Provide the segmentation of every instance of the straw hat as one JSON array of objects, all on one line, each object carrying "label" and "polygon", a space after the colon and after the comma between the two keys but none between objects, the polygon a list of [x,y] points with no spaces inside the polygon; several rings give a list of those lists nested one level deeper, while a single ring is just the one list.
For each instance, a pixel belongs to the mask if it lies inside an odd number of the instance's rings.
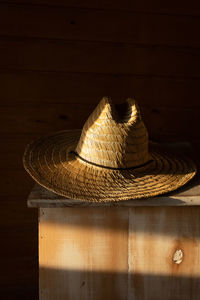
[{"label": "straw hat", "polygon": [[54,192],[63,196],[88,201],[116,201],[155,196],[170,191],[174,190],[188,182],[196,174],[196,166],[189,158],[171,153],[161,150],[158,146],[152,145],[148,142],[148,134],[145,126],[143,122],[137,105],[134,99],[127,99],[126,102],[120,105],[114,105],[109,98],[104,97],[90,116],[86,122],[82,130],[66,130],[54,133],[43,138],[38,139],[27,146],[23,160],[25,168],[35,181],[41,185]]}]

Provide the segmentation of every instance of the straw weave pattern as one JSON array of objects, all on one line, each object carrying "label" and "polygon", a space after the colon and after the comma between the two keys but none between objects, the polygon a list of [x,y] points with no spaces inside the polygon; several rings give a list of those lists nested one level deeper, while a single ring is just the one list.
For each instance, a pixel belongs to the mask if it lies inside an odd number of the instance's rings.
[{"label": "straw weave pattern", "polygon": [[70,152],[75,149],[81,135],[81,131],[63,131],[48,136],[35,141],[28,146],[25,152],[24,159],[24,166],[28,172],[38,183],[52,191],[69,198],[80,199],[80,200],[97,202],[102,201],[116,201],[150,197],[170,191],[174,190],[189,181],[196,174],[196,167],[190,159],[185,157],[178,157],[174,154],[165,153],[150,149],[151,155],[153,161],[145,167],[131,170],[111,170],[93,166],[82,161]]},{"label": "straw weave pattern", "polygon": [[85,124],[82,130],[68,130],[57,132],[37,140],[28,145],[25,151],[23,159],[25,169],[32,177],[37,182],[50,190],[66,197],[88,201],[116,201],[140,198],[150,197],[174,190],[188,182],[196,174],[196,167],[192,160],[183,156],[166,152],[158,147],[149,145],[147,130],[141,118],[140,112],[134,99],[127,99],[125,105],[118,108],[114,106],[109,98],[104,97],[88,119]]},{"label": "straw weave pattern", "polygon": [[119,168],[126,168],[141,165],[148,161],[150,159],[148,151],[148,134],[144,124],[141,118],[139,109],[134,99],[130,98],[126,100],[126,109],[121,119],[110,98],[104,97],[85,123],[80,139],[76,148],[76,152],[84,159],[93,163],[104,166]]}]

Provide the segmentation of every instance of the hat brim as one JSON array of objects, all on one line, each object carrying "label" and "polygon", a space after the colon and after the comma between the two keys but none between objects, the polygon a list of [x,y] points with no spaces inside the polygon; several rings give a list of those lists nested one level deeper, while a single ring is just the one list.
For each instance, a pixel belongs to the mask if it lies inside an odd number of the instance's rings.
[{"label": "hat brim", "polygon": [[152,157],[152,161],[145,165],[135,169],[119,170],[108,169],[95,166],[83,161],[72,153],[76,146],[81,134],[81,130],[64,130],[39,139],[28,145],[25,151],[23,159],[24,167],[34,180],[46,188],[60,195],[70,198],[79,199],[85,201],[117,201],[150,197],[162,194],[177,189],[189,181],[195,175],[197,170],[195,164],[190,158],[172,153],[166,152],[155,147],[149,149],[150,153]]}]

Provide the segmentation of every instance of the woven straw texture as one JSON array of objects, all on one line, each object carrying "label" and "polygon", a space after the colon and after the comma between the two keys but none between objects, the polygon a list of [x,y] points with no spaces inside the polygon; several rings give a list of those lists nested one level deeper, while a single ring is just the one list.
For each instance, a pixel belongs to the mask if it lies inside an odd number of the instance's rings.
[{"label": "woven straw texture", "polygon": [[134,99],[127,99],[124,104],[117,106],[113,105],[109,98],[104,97],[88,119],[85,124],[82,130],[67,130],[55,133],[39,139],[28,145],[25,151],[23,160],[25,168],[35,181],[52,191],[66,197],[88,201],[118,201],[139,198],[150,197],[174,190],[188,182],[196,174],[196,167],[192,160],[184,156],[178,155],[160,150],[159,146],[149,144],[147,131],[140,114],[139,109]]}]

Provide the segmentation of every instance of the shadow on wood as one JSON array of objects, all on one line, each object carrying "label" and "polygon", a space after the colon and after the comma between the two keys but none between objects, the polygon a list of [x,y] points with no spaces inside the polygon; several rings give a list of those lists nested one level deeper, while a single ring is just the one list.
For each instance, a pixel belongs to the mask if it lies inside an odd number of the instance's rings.
[{"label": "shadow on wood", "polygon": [[133,274],[129,274],[125,272],[119,272],[93,271],[89,270],[85,271],[81,270],[66,270],[46,268],[41,268],[40,272],[41,276],[40,283],[40,299],[56,300],[68,299],[79,300],[77,299],[88,300],[122,300],[126,299],[149,300],[189,300],[198,300],[200,293],[200,279],[199,277],[172,275],[174,274],[143,274],[137,273]]}]

